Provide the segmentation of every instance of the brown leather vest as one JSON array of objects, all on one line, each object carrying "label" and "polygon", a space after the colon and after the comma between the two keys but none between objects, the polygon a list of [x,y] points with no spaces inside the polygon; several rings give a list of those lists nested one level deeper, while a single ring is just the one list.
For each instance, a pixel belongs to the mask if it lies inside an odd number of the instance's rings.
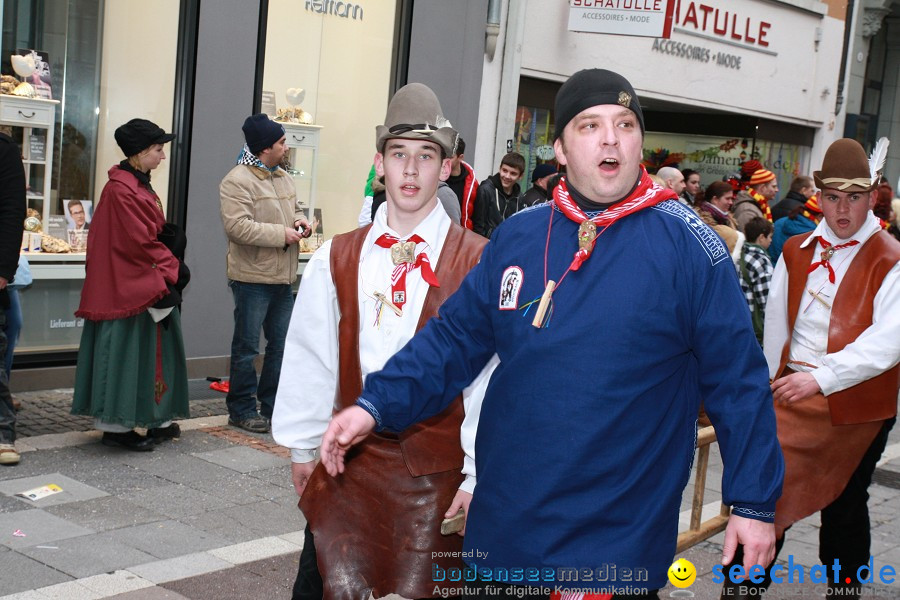
[{"label": "brown leather vest", "polygon": [[[362,391],[362,378],[359,354],[358,266],[363,243],[371,226],[333,237],[330,257],[331,271],[336,290],[340,313],[339,326],[339,376],[336,394],[336,405],[341,408],[354,406]],[[464,415],[463,403],[460,395],[444,411],[403,431],[399,436],[403,457],[411,476],[417,476],[462,469],[463,453],[460,444],[460,428]],[[430,287],[417,324],[417,332],[432,317],[436,316],[440,306],[458,287],[465,276],[479,260],[486,239],[455,224],[450,225],[435,271],[441,287]]]},{"label": "brown leather vest", "polygon": [[[884,278],[900,258],[900,244],[883,230],[870,237],[862,246],[841,282],[833,302],[828,335],[827,353],[838,352],[854,340],[872,324],[874,299]],[[897,414],[897,397],[900,386],[900,364],[882,374],[827,397],[832,425],[847,425],[889,419]],[[807,236],[799,235],[791,238],[785,243],[783,252],[788,273],[788,330],[792,333],[802,299],[806,296],[807,272],[817,245],[813,242],[803,249],[799,246]],[[783,371],[789,355],[791,337],[789,337],[782,352],[779,374]]]}]

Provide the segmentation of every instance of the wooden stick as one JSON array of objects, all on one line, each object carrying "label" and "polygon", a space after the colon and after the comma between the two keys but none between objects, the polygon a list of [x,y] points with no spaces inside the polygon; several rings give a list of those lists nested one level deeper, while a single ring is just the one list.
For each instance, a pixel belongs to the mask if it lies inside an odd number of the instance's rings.
[{"label": "wooden stick", "polygon": [[398,317],[402,317],[402,309],[391,302],[383,293],[379,292],[375,292],[374,295],[377,299],[390,308]]},{"label": "wooden stick", "polygon": [[817,293],[813,290],[808,288],[808,293],[809,293],[817,300],[827,308],[830,309],[832,308],[830,304],[829,304]]},{"label": "wooden stick", "polygon": [[533,326],[540,329],[543,323],[544,317],[549,306],[549,303],[556,284],[553,280],[548,280],[546,287],[539,303],[539,305],[532,323]]}]

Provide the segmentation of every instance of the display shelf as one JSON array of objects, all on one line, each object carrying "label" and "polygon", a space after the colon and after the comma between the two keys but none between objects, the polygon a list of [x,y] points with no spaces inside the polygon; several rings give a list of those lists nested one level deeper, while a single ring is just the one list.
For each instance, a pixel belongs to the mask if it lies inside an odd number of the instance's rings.
[{"label": "display shelf", "polygon": [[[55,120],[55,110],[60,101],[0,94],[0,124],[23,128],[22,151],[26,174],[26,181],[31,182],[33,177],[41,180],[41,191],[38,195],[26,193],[26,199],[29,208],[35,208],[31,205],[40,202],[41,223],[47,223],[50,213],[51,183]],[[32,160],[33,149],[30,139],[35,130],[44,130],[46,134],[43,149],[45,160]]]},{"label": "display shelf", "polygon": [[37,262],[84,262],[86,256],[85,252],[58,253],[40,252],[22,252],[21,254],[27,258],[30,264]]},{"label": "display shelf", "polygon": [[288,171],[294,180],[299,201],[311,219],[316,207],[316,167],[321,126],[282,122],[285,129],[286,141],[291,167]]}]

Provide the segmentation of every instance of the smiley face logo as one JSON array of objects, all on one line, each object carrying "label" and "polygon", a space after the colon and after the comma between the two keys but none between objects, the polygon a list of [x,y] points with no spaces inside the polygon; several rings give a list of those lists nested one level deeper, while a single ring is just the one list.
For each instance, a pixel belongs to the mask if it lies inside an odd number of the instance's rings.
[{"label": "smiley face logo", "polygon": [[682,558],[674,562],[670,567],[668,571],[668,578],[672,585],[678,588],[686,588],[692,585],[695,581],[697,572],[693,564]]}]

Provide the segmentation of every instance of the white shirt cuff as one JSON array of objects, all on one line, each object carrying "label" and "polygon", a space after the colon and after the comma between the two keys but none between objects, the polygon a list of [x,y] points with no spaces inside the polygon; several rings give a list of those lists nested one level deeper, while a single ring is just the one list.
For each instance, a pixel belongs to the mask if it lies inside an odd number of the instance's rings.
[{"label": "white shirt cuff", "polygon": [[841,390],[841,383],[835,372],[826,366],[819,366],[819,368],[810,371],[820,388],[824,396],[827,396]]},{"label": "white shirt cuff", "polygon": [[459,490],[473,494],[477,481],[475,476],[466,475],[466,476],[462,484],[459,486]]},{"label": "white shirt cuff", "polygon": [[317,459],[319,455],[319,451],[317,447],[316,449],[307,450],[299,449],[291,449],[291,460],[295,463],[305,463],[313,461]]}]

